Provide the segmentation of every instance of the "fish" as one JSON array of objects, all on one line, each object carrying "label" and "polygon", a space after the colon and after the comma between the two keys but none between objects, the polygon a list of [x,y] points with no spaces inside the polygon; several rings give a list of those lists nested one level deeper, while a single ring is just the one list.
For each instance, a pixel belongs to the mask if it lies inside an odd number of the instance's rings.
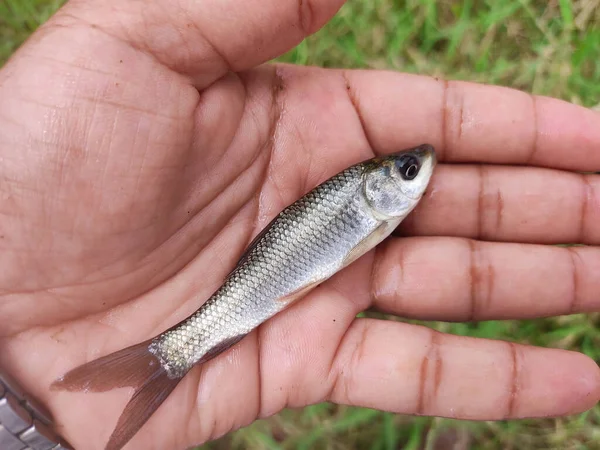
[{"label": "fish", "polygon": [[403,221],[422,199],[436,165],[436,154],[433,145],[424,144],[386,155],[375,157],[350,166],[320,184],[283,210],[255,237],[217,291],[198,309],[188,317],[157,336],[74,368],[52,383],[51,390],[101,392],[123,387],[134,387],[134,393],[121,414],[105,448],[109,450],[120,450],[139,430],[193,367],[205,363],[235,345],[253,330],[307,294],[318,285],[355,261],[384,240]]}]

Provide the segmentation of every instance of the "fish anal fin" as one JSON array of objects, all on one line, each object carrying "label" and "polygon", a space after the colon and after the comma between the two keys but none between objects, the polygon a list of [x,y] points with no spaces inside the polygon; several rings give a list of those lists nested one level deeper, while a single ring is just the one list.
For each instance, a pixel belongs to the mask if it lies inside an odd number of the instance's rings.
[{"label": "fish anal fin", "polygon": [[375,230],[356,245],[346,256],[343,261],[343,267],[345,268],[354,262],[381,242],[390,234],[394,227],[387,222],[382,222]]},{"label": "fish anal fin", "polygon": [[321,279],[310,282],[308,285],[307,285],[285,296],[278,299],[278,301],[289,305],[305,296],[323,281],[325,281]]},{"label": "fish anal fin", "polygon": [[214,358],[220,354],[224,352],[236,344],[244,338],[248,334],[240,334],[224,340],[207,351],[198,362],[197,364],[204,363]]}]

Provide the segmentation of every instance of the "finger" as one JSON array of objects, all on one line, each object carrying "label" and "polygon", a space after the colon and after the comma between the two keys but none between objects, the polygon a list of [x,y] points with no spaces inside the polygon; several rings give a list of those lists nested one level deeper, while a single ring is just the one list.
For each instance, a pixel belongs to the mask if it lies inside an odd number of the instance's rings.
[{"label": "finger", "polygon": [[489,240],[541,243],[571,243],[600,244],[600,229],[597,225],[600,221],[600,176],[571,173],[549,169],[525,167],[498,167],[486,165],[466,166],[439,165],[426,195],[417,209],[400,225],[398,232],[404,234],[458,236]]},{"label": "finger", "polygon": [[426,77],[393,73],[377,73],[366,71],[345,71],[345,77],[348,91],[372,146],[379,151],[386,152],[417,143],[428,142],[438,147],[442,161],[526,164],[585,171],[600,171],[600,113],[554,99],[535,96],[519,91],[497,86],[487,86],[463,82],[450,82]]},{"label": "finger", "polygon": [[373,306],[377,309],[407,317],[435,320],[448,320],[452,321],[533,318],[585,312],[600,311],[600,280],[597,275],[600,271],[600,249],[589,247],[558,247],[518,244],[489,243],[457,238],[430,238],[391,239],[378,251],[373,271],[371,291]]},{"label": "finger", "polygon": [[341,344],[332,368],[336,380],[329,399],[337,403],[367,407],[407,414],[432,415],[458,419],[481,420],[559,416],[582,412],[594,406],[600,398],[600,370],[595,363],[584,355],[560,350],[535,348],[511,343],[447,335],[435,332],[427,328],[394,322],[358,319],[347,332]]},{"label": "finger", "polygon": [[127,2],[116,1],[104,2],[81,1],[68,10],[69,17],[60,18],[71,23],[73,17],[98,27],[106,34],[145,52],[169,68],[193,77],[199,88],[205,87],[229,71],[239,71],[250,68],[282,54],[322,27],[343,4],[343,0],[270,0],[266,1],[254,0],[241,2],[233,1],[206,0],[194,2],[182,2],[160,1],[148,2],[139,0]]}]

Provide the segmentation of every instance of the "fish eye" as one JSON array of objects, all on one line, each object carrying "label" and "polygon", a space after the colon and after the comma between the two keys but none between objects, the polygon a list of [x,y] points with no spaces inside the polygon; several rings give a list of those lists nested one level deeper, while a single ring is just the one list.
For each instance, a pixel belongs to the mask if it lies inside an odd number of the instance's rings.
[{"label": "fish eye", "polygon": [[420,168],[420,164],[418,159],[411,155],[407,155],[396,161],[396,166],[399,172],[403,179],[408,180],[412,180],[416,177],[419,172]]}]

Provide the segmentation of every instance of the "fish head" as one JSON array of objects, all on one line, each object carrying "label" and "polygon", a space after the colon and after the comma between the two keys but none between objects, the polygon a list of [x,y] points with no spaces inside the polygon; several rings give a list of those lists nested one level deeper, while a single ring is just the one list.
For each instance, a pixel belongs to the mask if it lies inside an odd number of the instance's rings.
[{"label": "fish head", "polygon": [[367,203],[375,216],[381,220],[388,220],[406,217],[418,203],[425,192],[436,165],[436,157],[434,148],[430,145],[425,144],[416,147],[373,159],[365,163],[365,170],[363,180],[363,194]]}]

